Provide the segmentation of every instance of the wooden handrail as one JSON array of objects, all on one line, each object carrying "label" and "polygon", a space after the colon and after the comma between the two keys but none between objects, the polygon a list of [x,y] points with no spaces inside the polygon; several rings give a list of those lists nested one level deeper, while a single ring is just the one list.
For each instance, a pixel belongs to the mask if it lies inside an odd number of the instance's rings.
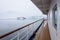
[{"label": "wooden handrail", "polygon": [[[30,25],[35,23],[41,20],[42,19],[40,19],[36,21],[26,25],[21,27],[21,28],[16,29],[12,31],[1,36],[0,35],[0,39],[1,39],[11,34],[24,28],[29,26]],[[44,20],[43,19],[43,21],[44,21]]]}]

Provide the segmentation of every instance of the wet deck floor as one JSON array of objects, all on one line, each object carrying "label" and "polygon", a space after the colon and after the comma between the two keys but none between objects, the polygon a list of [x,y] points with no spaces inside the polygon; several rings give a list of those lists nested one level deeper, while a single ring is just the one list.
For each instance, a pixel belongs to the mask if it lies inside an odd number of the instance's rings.
[{"label": "wet deck floor", "polygon": [[34,39],[35,40],[51,40],[50,37],[50,35],[47,22],[46,23],[45,21],[44,26],[41,27],[38,32]]}]

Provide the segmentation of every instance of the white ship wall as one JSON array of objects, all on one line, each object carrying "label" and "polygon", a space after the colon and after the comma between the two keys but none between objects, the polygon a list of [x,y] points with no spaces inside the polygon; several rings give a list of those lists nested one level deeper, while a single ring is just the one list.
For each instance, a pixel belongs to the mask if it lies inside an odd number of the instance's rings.
[{"label": "white ship wall", "polygon": [[[53,15],[52,17],[53,11],[52,12],[53,8],[55,5],[56,3],[58,5],[58,1],[56,0],[52,0],[50,7],[50,9],[48,13],[48,22],[49,28],[51,39],[52,40],[58,40],[57,37],[58,33],[57,33],[58,29],[59,29],[60,30],[59,28],[56,30],[54,27],[53,22]],[[60,27],[59,26],[59,22],[60,24],[59,19],[60,19],[58,15],[57,16],[57,25],[58,23],[57,27]],[[59,14],[58,11],[57,14]],[[58,6],[56,7],[58,8]],[[60,10],[60,9],[59,8],[59,10]],[[59,35],[59,37],[60,37],[60,36]],[[59,0],[59,1],[60,1],[60,0]]]},{"label": "white ship wall", "polygon": [[58,5],[57,4],[58,8],[58,23],[57,21],[58,25],[57,30],[58,28],[57,33],[57,40],[60,40],[60,0],[57,1]]}]

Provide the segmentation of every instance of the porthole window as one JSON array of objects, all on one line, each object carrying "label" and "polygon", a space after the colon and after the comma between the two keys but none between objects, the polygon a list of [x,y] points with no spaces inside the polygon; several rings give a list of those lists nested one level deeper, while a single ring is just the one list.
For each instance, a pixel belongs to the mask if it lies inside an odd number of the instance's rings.
[{"label": "porthole window", "polygon": [[57,10],[57,4],[56,4],[53,9],[53,14],[52,12],[53,16],[52,14],[53,18],[53,24],[55,29],[57,29],[57,13],[58,15]]}]

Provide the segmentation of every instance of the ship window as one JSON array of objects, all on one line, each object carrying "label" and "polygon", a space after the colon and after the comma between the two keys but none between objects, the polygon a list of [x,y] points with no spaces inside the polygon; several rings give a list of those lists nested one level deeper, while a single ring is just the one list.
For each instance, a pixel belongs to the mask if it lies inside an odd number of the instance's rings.
[{"label": "ship window", "polygon": [[53,9],[53,24],[55,29],[57,29],[57,4],[56,4]]}]

